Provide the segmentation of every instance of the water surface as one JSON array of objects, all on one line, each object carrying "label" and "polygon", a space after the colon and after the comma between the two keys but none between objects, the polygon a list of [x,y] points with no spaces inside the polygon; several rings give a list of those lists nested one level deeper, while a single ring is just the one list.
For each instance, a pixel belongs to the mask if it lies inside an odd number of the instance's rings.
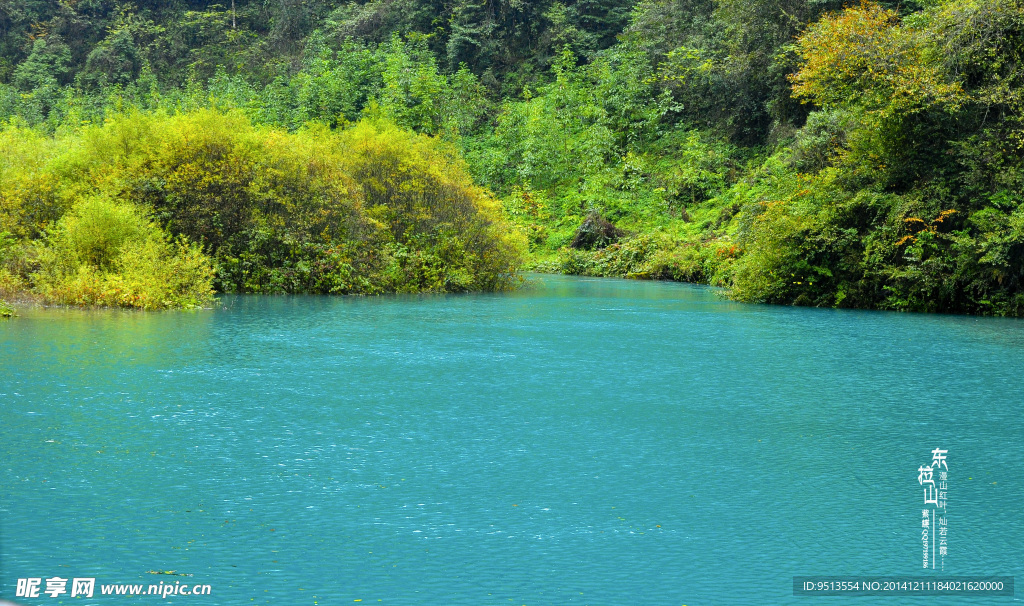
[{"label": "water surface", "polygon": [[[1024,481],[1019,473],[1024,425],[1019,387],[1024,361],[1024,323],[1015,320],[741,305],[724,300],[708,288],[676,284],[536,276],[531,287],[510,295],[362,297],[225,297],[220,310],[185,313],[29,309],[0,329],[0,597],[12,599],[18,577],[95,577],[98,583],[210,583],[212,596],[158,600],[183,604],[494,604],[793,604],[834,600],[792,596],[794,574],[939,574],[922,568],[920,468],[938,446],[949,451],[949,546],[945,574],[1024,575]],[[32,604],[157,603],[151,598],[99,597],[90,600],[65,596],[23,601]],[[1010,597],[966,600],[966,604],[1007,603]],[[885,603],[940,603],[935,597]],[[148,574],[172,570],[192,577]]]}]

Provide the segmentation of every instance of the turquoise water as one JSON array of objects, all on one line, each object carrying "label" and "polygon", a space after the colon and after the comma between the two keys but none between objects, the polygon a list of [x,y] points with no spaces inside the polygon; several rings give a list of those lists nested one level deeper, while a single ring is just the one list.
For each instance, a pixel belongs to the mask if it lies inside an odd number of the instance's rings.
[{"label": "turquoise water", "polygon": [[[368,604],[801,604],[837,600],[792,596],[794,574],[940,574],[922,570],[920,468],[937,447],[949,450],[949,548],[945,573],[1024,576],[1024,483],[1020,471],[1024,433],[1020,381],[1024,364],[1024,321],[742,305],[723,300],[709,289],[687,285],[543,276],[523,291],[506,295],[351,298],[301,297],[224,297],[222,309],[191,314],[32,309],[0,327],[0,597],[13,600],[18,577],[95,577],[98,583],[202,583],[212,585],[209,597],[45,597],[19,603]],[[856,603],[959,603],[954,599],[838,598]],[[1008,603],[1014,598],[983,598],[961,603]],[[149,574],[171,570],[191,577]]]}]

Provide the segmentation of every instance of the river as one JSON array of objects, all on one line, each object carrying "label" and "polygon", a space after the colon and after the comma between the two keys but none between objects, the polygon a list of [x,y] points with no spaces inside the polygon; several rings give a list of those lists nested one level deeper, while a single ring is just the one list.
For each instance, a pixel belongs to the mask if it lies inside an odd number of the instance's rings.
[{"label": "river", "polygon": [[[367,298],[225,296],[217,310],[172,313],[30,308],[0,326],[0,596],[26,604],[517,604],[808,604],[829,600],[792,595],[794,575],[1024,575],[1024,482],[1020,469],[1024,439],[1024,322],[1019,320],[747,305],[727,301],[710,288],[666,283],[532,276],[526,288],[511,294],[398,296]],[[925,499],[919,469],[932,464],[934,449],[945,450],[946,493],[947,555],[923,570],[922,514],[940,515]],[[15,598],[17,579],[96,578],[96,597]],[[153,599],[100,596],[100,584],[210,584],[210,595]],[[1007,603],[1011,598],[981,598],[967,604]],[[937,603],[933,597],[886,603]]]}]

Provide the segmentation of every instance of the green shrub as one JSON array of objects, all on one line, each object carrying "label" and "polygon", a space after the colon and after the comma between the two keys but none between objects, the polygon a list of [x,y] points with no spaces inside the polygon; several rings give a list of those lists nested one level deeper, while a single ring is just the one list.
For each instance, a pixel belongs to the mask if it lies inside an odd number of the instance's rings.
[{"label": "green shrub", "polygon": [[80,201],[56,224],[39,253],[40,270],[31,276],[36,290],[48,301],[62,304],[119,306],[152,309],[199,307],[210,302],[212,297],[212,271],[209,261],[199,248],[181,239],[172,242],[158,225],[137,205],[94,196]]},{"label": "green shrub", "polygon": [[[150,308],[200,305],[208,298],[203,250],[216,270],[212,286],[223,292],[372,294],[390,292],[498,290],[515,286],[526,242],[518,230],[508,227],[496,199],[472,182],[462,158],[450,143],[402,129],[384,120],[366,120],[340,131],[312,123],[296,132],[254,124],[240,112],[204,109],[182,114],[134,111],[110,116],[104,123],[61,132],[50,139],[16,125],[0,131],[0,230],[17,242],[40,241],[47,232],[43,247],[20,244],[20,262],[0,262],[0,287],[34,276],[32,285],[49,300],[78,304],[126,305]],[[173,244],[163,237],[161,229],[181,241]]]},{"label": "green shrub", "polygon": [[340,134],[338,144],[339,160],[361,190],[362,204],[369,221],[384,228],[372,236],[385,267],[382,286],[386,291],[424,291],[503,290],[519,284],[517,273],[526,249],[525,237],[504,220],[499,203],[485,190],[475,185],[456,149],[436,139],[404,131],[387,122],[363,122]]}]

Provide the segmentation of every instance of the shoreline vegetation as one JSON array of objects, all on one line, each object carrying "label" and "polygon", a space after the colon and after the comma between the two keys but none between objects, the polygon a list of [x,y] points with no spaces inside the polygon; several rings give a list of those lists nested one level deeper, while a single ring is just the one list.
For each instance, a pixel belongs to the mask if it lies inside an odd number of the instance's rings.
[{"label": "shoreline vegetation", "polygon": [[496,200],[473,183],[456,151],[441,141],[398,128],[389,122],[367,120],[339,132],[314,124],[294,132],[253,124],[241,113],[211,109],[179,114],[133,111],[109,117],[104,124],[47,135],[12,125],[1,134],[0,147],[13,161],[6,166],[18,190],[8,189],[1,220],[7,227],[0,287],[7,294],[27,289],[47,303],[131,307],[146,309],[193,308],[209,304],[216,292],[356,294],[501,290],[515,286],[524,243],[503,221]]},{"label": "shoreline vegetation", "polygon": [[0,300],[26,296],[46,303],[163,309],[207,306],[216,292],[359,294],[494,291],[516,288],[522,269],[587,276],[674,280],[723,286],[734,300],[795,305],[1024,316],[1024,0],[929,0],[851,4],[830,0],[542,0],[532,3],[396,0],[249,3],[136,4],[99,0],[78,5],[31,3],[0,17]]}]

